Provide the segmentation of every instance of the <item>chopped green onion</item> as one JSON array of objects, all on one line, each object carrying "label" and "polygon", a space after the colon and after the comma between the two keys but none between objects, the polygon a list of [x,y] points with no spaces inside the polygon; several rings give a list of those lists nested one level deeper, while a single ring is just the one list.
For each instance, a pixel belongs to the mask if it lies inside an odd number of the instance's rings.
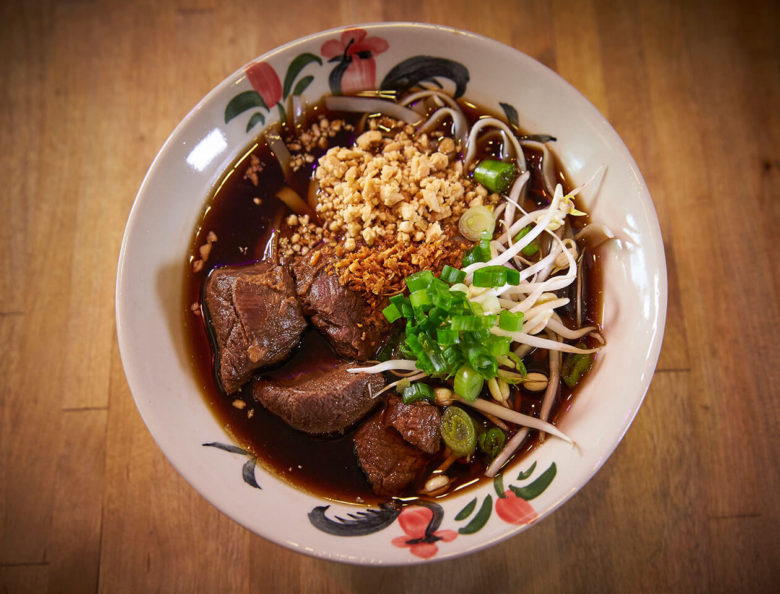
[{"label": "chopped green onion", "polygon": [[435,340],[427,334],[422,333],[418,335],[418,340],[428,361],[433,369],[435,374],[439,375],[444,374],[447,370],[447,366],[443,357],[439,346]]},{"label": "chopped green onion", "polygon": [[492,237],[495,227],[495,220],[492,212],[488,207],[481,205],[477,205],[467,209],[459,219],[459,230],[463,236],[472,241],[478,241],[483,235],[483,233],[487,234],[488,238]]},{"label": "chopped green onion", "polygon": [[[539,250],[538,238],[535,239],[521,250],[522,254],[527,257],[531,257],[537,254]],[[518,232],[513,239],[513,242],[516,243],[531,231],[532,227],[530,226],[526,226]]]},{"label": "chopped green onion", "polygon": [[516,166],[512,163],[504,162],[491,159],[486,159],[477,165],[474,171],[474,178],[481,184],[491,192],[504,193],[509,187],[517,173]]},{"label": "chopped green onion", "polygon": [[469,301],[468,304],[474,316],[475,315],[480,316],[484,315],[484,310],[481,304],[473,301]]},{"label": "chopped green onion", "polygon": [[449,315],[447,310],[437,307],[433,307],[429,312],[426,320],[420,324],[420,329],[426,332],[431,332],[439,328]]},{"label": "chopped green onion", "polygon": [[426,289],[434,278],[433,273],[429,270],[425,270],[413,274],[405,278],[405,282],[411,293],[420,290]]},{"label": "chopped green onion", "polygon": [[431,300],[426,289],[420,289],[412,292],[409,298],[412,308],[419,309],[432,304]]},{"label": "chopped green onion", "polygon": [[448,367],[451,372],[447,375],[453,375],[457,371],[458,367],[463,361],[463,356],[459,347],[455,345],[451,345],[445,347],[442,351],[442,355]]},{"label": "chopped green onion", "polygon": [[460,283],[465,279],[466,275],[464,271],[454,268],[446,264],[442,269],[440,276],[440,279],[447,282],[451,284],[455,284]]},{"label": "chopped green onion", "polygon": [[456,344],[459,336],[459,332],[451,329],[437,329],[437,342],[442,346],[448,346]]},{"label": "chopped green onion", "polygon": [[500,357],[509,353],[511,344],[511,338],[506,336],[501,336],[491,335],[485,345],[488,351],[493,357],[497,359]]},{"label": "chopped green onion", "polygon": [[471,367],[485,379],[490,379],[496,376],[497,370],[497,361],[486,348],[479,346],[474,346],[467,349],[467,359]]},{"label": "chopped green onion", "polygon": [[492,460],[500,453],[503,448],[506,438],[505,434],[501,429],[494,427],[480,434],[478,440],[479,449],[489,456]]},{"label": "chopped green onion", "polygon": [[[594,362],[595,358],[593,353],[584,354],[580,353],[572,353],[566,355],[561,367],[561,377],[568,387],[572,388],[577,385],[591,368]],[[576,345],[580,348],[587,348],[583,343],[582,346]]]},{"label": "chopped green onion", "polygon": [[476,262],[486,262],[491,259],[490,242],[488,239],[481,239],[478,244],[466,252],[463,257],[462,266],[465,267]]},{"label": "chopped green onion", "polygon": [[468,401],[474,401],[481,391],[484,383],[483,377],[478,373],[466,362],[458,370],[455,376],[454,383],[454,392]]},{"label": "chopped green onion", "polygon": [[384,308],[382,312],[390,324],[394,322],[402,317],[401,313],[396,305],[391,303],[391,304]]},{"label": "chopped green onion", "polygon": [[433,390],[427,383],[418,382],[410,385],[403,390],[402,397],[404,404],[410,404],[422,400],[426,400],[430,402],[435,401],[435,395]]},{"label": "chopped green onion", "polygon": [[456,315],[451,317],[450,327],[454,330],[459,331],[475,331],[492,327],[495,323],[497,316],[493,314],[491,315]]},{"label": "chopped green onion", "polygon": [[515,286],[520,284],[520,273],[517,269],[506,267],[507,275],[506,284]]},{"label": "chopped green onion", "polygon": [[389,299],[390,303],[395,305],[400,311],[404,303],[408,303],[408,299],[402,294],[398,294],[393,296]]},{"label": "chopped green onion", "polygon": [[499,314],[498,325],[500,329],[510,332],[517,332],[522,330],[524,318],[522,312],[516,313],[506,310],[504,310]]},{"label": "chopped green onion", "polygon": [[436,279],[436,283],[432,283],[427,290],[431,302],[435,306],[448,311],[453,306],[454,298],[447,285],[443,282]]},{"label": "chopped green onion", "polygon": [[507,268],[503,266],[489,266],[476,270],[473,275],[473,286],[480,287],[500,287],[506,284],[507,274],[506,275]]},{"label": "chopped green onion", "polygon": [[456,406],[447,407],[441,417],[440,426],[440,430],[442,438],[446,444],[454,454],[463,457],[467,457],[472,455],[476,448],[476,424],[467,412]]}]

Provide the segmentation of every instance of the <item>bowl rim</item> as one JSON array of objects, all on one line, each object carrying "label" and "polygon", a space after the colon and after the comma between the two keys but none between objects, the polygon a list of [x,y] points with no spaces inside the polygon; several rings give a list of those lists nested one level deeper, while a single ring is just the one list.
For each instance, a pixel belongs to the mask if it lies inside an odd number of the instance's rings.
[{"label": "bowl rim", "polygon": [[[141,211],[149,197],[149,187],[162,162],[163,158],[177,142],[199,112],[227,87],[243,76],[247,66],[258,61],[263,61],[315,40],[340,34],[347,29],[359,28],[368,31],[407,30],[433,31],[458,34],[485,45],[492,51],[510,52],[550,75],[576,95],[583,106],[591,111],[593,116],[614,133],[614,138],[631,166],[637,189],[650,213],[654,244],[651,248],[658,250],[659,274],[658,297],[654,331],[647,352],[644,376],[641,383],[641,394],[629,416],[625,418],[620,431],[607,450],[602,450],[600,460],[577,485],[551,505],[539,511],[535,524],[545,519],[584,487],[602,467],[623,439],[637,414],[648,392],[661,350],[666,322],[668,299],[668,280],[665,253],[659,221],[652,198],[636,163],[626,145],[603,114],[581,93],[558,73],[530,56],[511,46],[483,35],[445,25],[398,21],[349,24],[311,33],[278,46],[248,61],[221,80],[185,115],[168,136],[156,154],[139,187],[128,217],[118,258],[115,296],[117,339],[121,359],[129,387],[138,411],[157,445],[171,464],[199,495],[247,530],[292,550],[317,558],[334,561],[371,565],[402,566],[419,563],[419,559],[411,558],[407,561],[358,560],[347,559],[337,553],[312,549],[287,541],[273,534],[263,533],[246,525],[237,511],[225,508],[217,499],[198,489],[191,475],[192,471],[169,456],[163,446],[161,437],[153,428],[150,412],[143,404],[133,386],[134,361],[129,357],[130,345],[125,323],[127,307],[125,300],[126,262],[131,238],[137,230]],[[509,527],[496,538],[477,541],[456,552],[442,554],[423,562],[428,563],[448,560],[485,549],[517,535],[528,526]]]}]

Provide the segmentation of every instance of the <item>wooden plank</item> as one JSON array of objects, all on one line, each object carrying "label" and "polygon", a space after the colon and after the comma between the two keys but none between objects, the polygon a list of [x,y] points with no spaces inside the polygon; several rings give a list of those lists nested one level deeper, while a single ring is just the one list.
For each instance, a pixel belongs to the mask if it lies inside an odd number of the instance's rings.
[{"label": "wooden plank", "polygon": [[102,509],[102,496],[105,484],[105,440],[108,413],[106,409],[81,409],[60,414],[59,442],[56,449],[60,454],[49,478],[55,483],[51,533],[49,539],[49,592],[95,592],[97,588],[100,554]]},{"label": "wooden plank", "polygon": [[45,591],[48,578],[48,566],[45,562],[38,564],[0,565],[0,591],[4,593],[15,594],[39,593]]}]

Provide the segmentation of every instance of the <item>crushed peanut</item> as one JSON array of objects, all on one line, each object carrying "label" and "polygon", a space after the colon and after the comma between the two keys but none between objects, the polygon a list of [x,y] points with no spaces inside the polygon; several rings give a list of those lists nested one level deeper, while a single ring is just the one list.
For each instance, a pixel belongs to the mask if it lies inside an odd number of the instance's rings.
[{"label": "crushed peanut", "polygon": [[[483,198],[476,185],[463,171],[462,163],[431,147],[427,134],[415,136],[412,126],[406,126],[392,135],[384,135],[378,130],[369,130],[359,136],[354,147],[333,147],[320,159],[315,174],[319,186],[316,212],[330,232],[344,238],[343,245],[350,252],[363,242],[370,247],[381,238],[392,238],[401,243],[429,241],[440,236],[443,222],[459,217],[472,201],[495,203],[499,198],[495,195]],[[454,140],[445,138],[438,144],[454,154]],[[433,223],[440,223],[430,230]]]}]

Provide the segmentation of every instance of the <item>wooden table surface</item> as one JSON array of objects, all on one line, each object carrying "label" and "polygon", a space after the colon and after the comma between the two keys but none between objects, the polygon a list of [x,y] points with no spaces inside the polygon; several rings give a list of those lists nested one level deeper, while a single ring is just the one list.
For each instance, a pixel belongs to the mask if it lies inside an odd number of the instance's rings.
[{"label": "wooden table surface", "polygon": [[[779,450],[780,353],[774,331],[780,322],[775,241],[780,237],[780,4],[772,1],[658,1],[540,0],[514,2],[300,1],[295,3],[188,0],[133,2],[3,0],[0,4],[0,178],[4,224],[0,244],[0,586],[1,592],[372,592],[766,592],[780,589]],[[153,442],[134,406],[119,359],[114,320],[115,271],[125,221],[147,167],[174,126],[207,91],[242,63],[282,43],[325,28],[382,20],[419,20],[469,29],[507,43],[552,67],[588,97],[617,129],[640,166],[655,202],[666,246],[670,294],[665,340],[652,387],[626,438],[595,478],[559,511],[519,537],[471,557],[407,569],[360,568],[320,561],[288,551],[251,534],[214,509],[178,476]]]}]

